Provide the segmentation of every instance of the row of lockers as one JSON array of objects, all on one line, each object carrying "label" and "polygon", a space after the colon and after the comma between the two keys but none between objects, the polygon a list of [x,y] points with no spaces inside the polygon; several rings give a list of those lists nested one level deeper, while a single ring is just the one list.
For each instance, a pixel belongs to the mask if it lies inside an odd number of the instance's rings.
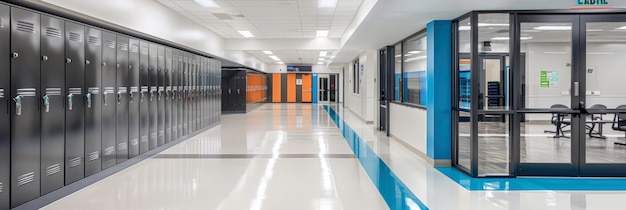
[{"label": "row of lockers", "polygon": [[221,107],[223,112],[246,112],[246,91],[247,89],[246,84],[246,80],[247,70],[224,70],[221,75],[222,93],[221,97],[222,101]]},{"label": "row of lockers", "polygon": [[168,47],[79,23],[21,8],[0,4],[0,209],[12,208],[134,157],[219,122],[220,118],[220,62],[181,50]]}]

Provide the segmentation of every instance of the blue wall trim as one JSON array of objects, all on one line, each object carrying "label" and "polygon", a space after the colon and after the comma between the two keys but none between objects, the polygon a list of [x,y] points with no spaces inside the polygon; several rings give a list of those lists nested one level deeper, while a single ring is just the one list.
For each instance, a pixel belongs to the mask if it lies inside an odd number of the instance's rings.
[{"label": "blue wall trim", "polygon": [[355,131],[348,126],[334,110],[327,105],[324,105],[324,109],[328,112],[330,117],[338,127],[350,147],[373,183],[377,188],[379,192],[391,210],[417,210],[415,209],[427,210],[428,208],[422,201],[417,198],[410,189],[406,186],[374,151],[357,135]]},{"label": "blue wall trim", "polygon": [[427,24],[427,99],[427,155],[431,158],[437,160],[451,160],[451,97],[452,93],[451,89],[452,55],[452,21],[448,20],[435,20]]},{"label": "blue wall trim", "polygon": [[319,94],[318,85],[318,76],[317,74],[313,74],[312,79],[312,103],[318,103],[318,92]]}]

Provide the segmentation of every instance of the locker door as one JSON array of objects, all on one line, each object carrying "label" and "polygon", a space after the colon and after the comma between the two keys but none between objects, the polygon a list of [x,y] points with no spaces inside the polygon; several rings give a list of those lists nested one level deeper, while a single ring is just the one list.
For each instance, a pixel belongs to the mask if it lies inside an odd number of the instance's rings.
[{"label": "locker door", "polygon": [[129,38],[124,36],[117,35],[117,41],[116,74],[117,81],[116,104],[117,108],[116,109],[117,117],[116,121],[117,129],[116,147],[117,151],[116,154],[116,162],[119,163],[128,159],[129,135],[129,96],[128,92],[129,82]]},{"label": "locker door", "polygon": [[65,97],[64,93],[65,85],[64,41],[65,28],[63,20],[41,15],[41,22],[41,42],[41,88],[43,95],[41,101],[43,108],[41,115],[41,147],[47,149],[41,150],[41,195],[45,194],[64,186],[64,174],[65,122],[64,101]]},{"label": "locker door", "polygon": [[171,122],[172,136],[171,140],[174,141],[178,139],[178,122],[177,118],[178,114],[177,110],[178,108],[178,81],[177,83],[178,76],[177,76],[179,68],[179,62],[180,64],[178,50],[173,50],[172,59],[173,66],[171,72],[172,88],[171,99],[170,97],[171,105]]},{"label": "locker door", "polygon": [[[1,110],[8,110],[11,101],[9,93],[10,87],[10,58],[7,56],[0,56],[0,205],[0,209],[9,209],[10,205],[10,199],[9,195],[10,187],[10,143],[10,114]],[[10,24],[10,10],[8,6],[0,5],[0,55],[10,55],[10,27],[6,27]]]},{"label": "locker door", "polygon": [[189,60],[188,53],[184,53],[184,62],[185,62],[184,66],[182,84],[184,92],[183,95],[183,102],[182,100],[183,106],[183,111],[182,109],[183,117],[183,136],[187,135],[188,133],[188,94],[189,90],[188,83],[188,74],[190,66]]},{"label": "locker door", "polygon": [[129,107],[128,111],[129,115],[129,127],[129,158],[136,157],[139,153],[139,137],[140,116],[139,112],[140,108],[140,93],[139,64],[140,56],[139,52],[140,46],[139,40],[134,39],[130,39],[129,42],[130,47],[129,50],[129,66],[128,64],[129,72],[129,85],[130,89],[129,98]]},{"label": "locker door", "polygon": [[11,108],[11,206],[15,207],[40,196],[40,131],[40,78],[40,15],[35,13],[16,8],[11,8],[11,53],[12,57],[11,68],[11,96],[13,100]]},{"label": "locker door", "polygon": [[158,105],[157,101],[158,87],[158,76],[157,72],[158,64],[158,55],[157,57],[158,49],[158,45],[150,42],[149,65],[148,71],[149,83],[150,87],[149,102],[149,128],[150,132],[149,139],[149,146],[151,150],[157,147],[158,119]]},{"label": "locker door", "polygon": [[171,101],[172,89],[171,72],[173,67],[172,60],[173,53],[172,48],[166,47],[165,65],[165,69],[164,73],[165,75],[164,79],[165,83],[165,93],[164,97],[165,105],[165,142],[168,143],[172,141],[172,135],[171,120],[172,116],[171,111],[172,104]]},{"label": "locker door", "polygon": [[158,46],[158,55],[157,78],[157,86],[158,84],[157,101],[158,105],[157,106],[158,110],[157,117],[158,119],[157,123],[158,133],[158,138],[157,140],[158,146],[165,144],[165,102],[164,98],[165,86],[164,78],[165,62],[165,46]]},{"label": "locker door", "polygon": [[65,62],[65,82],[66,96],[65,100],[67,105],[65,111],[66,124],[65,153],[65,184],[67,185],[83,178],[85,170],[83,162],[85,149],[84,120],[84,115],[85,111],[84,107],[86,100],[83,92],[85,73],[85,51],[84,36],[85,30],[84,26],[70,22],[65,22],[66,29]]},{"label": "locker door", "polygon": [[197,107],[197,73],[198,67],[197,56],[192,54],[192,58],[193,66],[191,70],[191,91],[192,89],[191,97],[191,101],[190,120],[190,132],[192,132],[196,131]]},{"label": "locker door", "polygon": [[180,138],[184,136],[183,125],[183,98],[184,94],[183,81],[182,83],[183,78],[183,74],[185,66],[184,52],[180,50],[178,55],[179,61],[177,75],[177,90],[178,88],[177,95],[177,124],[178,138]]},{"label": "locker door", "polygon": [[103,94],[102,123],[102,169],[108,168],[116,164],[116,94],[116,38],[117,38],[115,34],[108,32],[103,32],[102,63],[102,82],[104,91]]},{"label": "locker door", "polygon": [[140,91],[139,97],[140,109],[139,107],[140,115],[140,126],[139,130],[140,140],[139,147],[141,155],[150,149],[149,139],[150,137],[150,119],[149,115],[150,111],[150,91],[149,68],[149,43],[144,41],[140,41],[139,74],[139,82],[141,86]]},{"label": "locker door", "polygon": [[101,129],[102,96],[101,86],[102,78],[102,60],[101,56],[102,50],[102,32],[99,30],[91,28],[86,28],[87,43],[85,47],[85,86],[87,90],[86,96],[87,100],[85,112],[85,154],[86,158],[85,167],[85,175],[87,176],[92,175],[101,171],[101,136],[102,134]]}]

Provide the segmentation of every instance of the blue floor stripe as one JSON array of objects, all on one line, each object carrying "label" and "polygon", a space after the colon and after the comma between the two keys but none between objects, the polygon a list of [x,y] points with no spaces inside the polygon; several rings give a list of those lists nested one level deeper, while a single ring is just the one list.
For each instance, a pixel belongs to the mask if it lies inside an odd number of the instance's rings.
[{"label": "blue floor stripe", "polygon": [[436,167],[436,169],[466,189],[470,190],[501,191],[514,190],[564,190],[577,191],[581,190],[590,191],[611,191],[626,190],[626,179],[622,178],[594,178],[564,177],[528,177],[506,178],[473,178],[455,168],[449,167]]},{"label": "blue floor stripe", "polygon": [[371,180],[374,184],[391,210],[410,210],[417,209],[426,210],[429,208],[417,198],[408,188],[390,169],[368,145],[357,135],[355,131],[348,126],[334,110],[327,105],[324,105],[324,108],[329,114],[342,133],[345,139],[367,173]]}]

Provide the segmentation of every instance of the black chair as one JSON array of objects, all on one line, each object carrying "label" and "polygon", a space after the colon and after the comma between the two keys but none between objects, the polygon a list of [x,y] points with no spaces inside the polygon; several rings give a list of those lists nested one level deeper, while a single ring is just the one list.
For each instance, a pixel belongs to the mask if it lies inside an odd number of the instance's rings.
[{"label": "black chair", "polygon": [[[621,131],[625,132],[625,140],[626,138],[626,113],[616,113],[613,120],[612,129],[617,131]],[[626,105],[621,105],[616,108],[619,110],[626,110]],[[613,142],[616,144],[621,145],[626,145],[626,142],[622,143],[617,142]]]},{"label": "black chair", "polygon": [[[606,114],[604,113],[600,114],[591,114],[587,115],[586,124],[586,129],[588,130],[588,134],[590,138],[599,138],[603,139],[607,138],[603,135],[603,124],[605,123],[603,117]],[[591,110],[606,110],[607,106],[600,104],[595,104],[590,107]],[[597,127],[597,132],[596,130]]]},{"label": "black chair", "polygon": [[[571,120],[569,120],[568,114],[559,113],[553,112],[552,115],[551,120],[551,124],[555,125],[555,131],[551,131],[547,130],[543,132],[548,133],[553,133],[555,134],[554,138],[566,137],[568,137],[563,134],[566,132],[571,132],[568,130],[562,130],[565,128],[571,125]],[[560,104],[555,104],[550,107],[552,109],[568,109],[568,107],[564,105]]]}]

